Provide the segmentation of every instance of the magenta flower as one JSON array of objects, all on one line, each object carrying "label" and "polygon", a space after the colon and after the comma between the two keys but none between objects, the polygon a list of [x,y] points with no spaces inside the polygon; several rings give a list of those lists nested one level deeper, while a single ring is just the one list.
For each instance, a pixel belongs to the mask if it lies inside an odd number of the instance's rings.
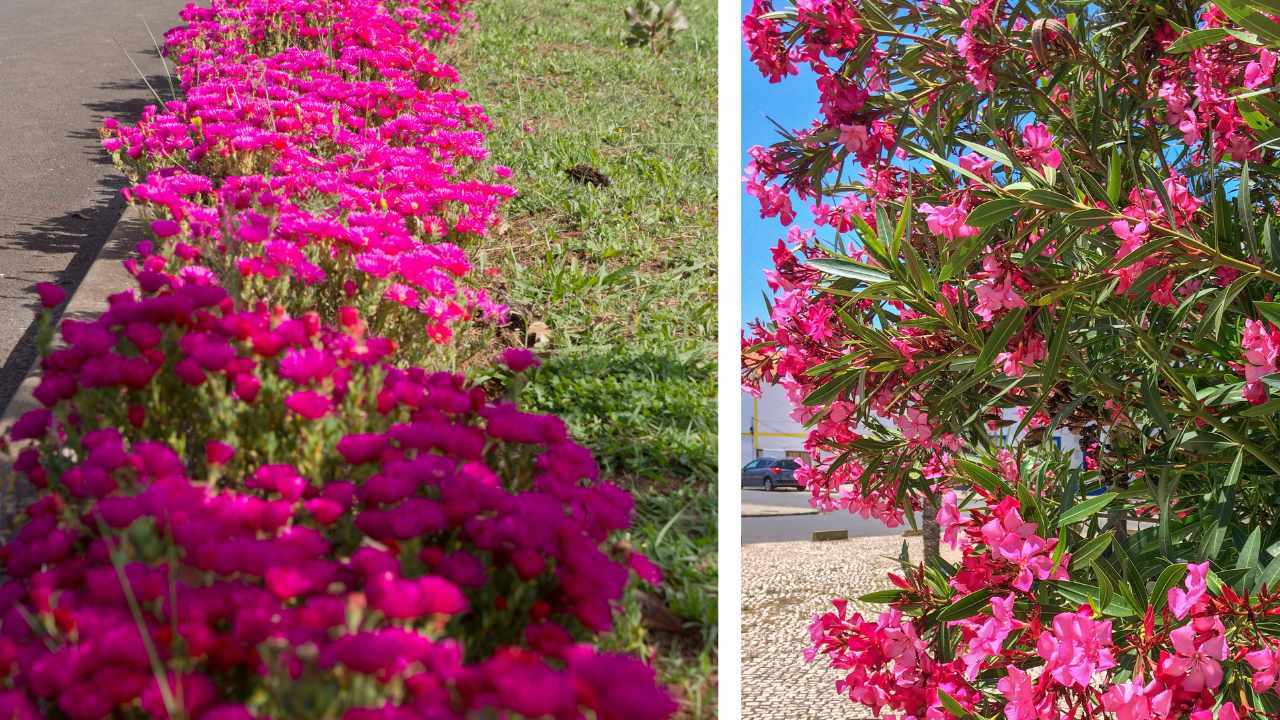
[{"label": "magenta flower", "polygon": [[1115,714],[1117,720],[1156,720],[1169,717],[1172,701],[1172,691],[1153,681],[1144,685],[1142,677],[1138,676],[1125,683],[1114,684],[1102,696],[1103,705],[1106,710]]},{"label": "magenta flower", "polygon": [[984,620],[978,627],[965,652],[961,657],[964,667],[964,677],[971,681],[976,678],[981,665],[989,656],[999,656],[1003,650],[1005,640],[1012,631],[1022,624],[1014,619],[1013,612],[1014,595],[1010,593],[1004,597],[993,597],[991,602],[992,616]]},{"label": "magenta flower", "polygon": [[42,282],[35,286],[41,304],[43,308],[50,309],[56,308],[66,300],[67,294],[66,290],[54,283]]},{"label": "magenta flower", "polygon": [[231,460],[235,453],[235,447],[223,442],[211,440],[206,443],[205,448],[206,463],[212,466],[224,465]]},{"label": "magenta flower", "polygon": [[537,367],[541,365],[541,361],[533,352],[526,348],[521,348],[511,347],[504,350],[499,357],[499,362],[507,367],[513,372],[518,373],[523,372],[532,367]]},{"label": "magenta flower", "polygon": [[960,534],[963,524],[959,512],[956,493],[948,488],[943,494],[935,518],[942,533],[942,541],[954,549],[958,548],[960,540]]},{"label": "magenta flower", "polygon": [[317,419],[329,413],[332,408],[332,403],[328,396],[312,391],[299,391],[291,394],[285,400],[286,407],[301,416],[308,419]]}]

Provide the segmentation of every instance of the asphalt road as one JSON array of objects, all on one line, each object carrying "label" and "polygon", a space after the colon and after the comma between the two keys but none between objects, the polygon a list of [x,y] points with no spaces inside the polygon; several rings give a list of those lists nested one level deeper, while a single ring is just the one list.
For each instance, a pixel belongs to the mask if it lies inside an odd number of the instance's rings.
[{"label": "asphalt road", "polygon": [[129,60],[137,64],[163,98],[168,96],[168,81],[147,27],[157,38],[178,21],[177,12],[185,3],[180,0],[1,0],[0,5],[0,383],[0,408],[6,406],[34,359],[33,335],[34,285],[42,281],[59,282],[70,291],[80,282],[124,208],[118,193],[125,183],[98,145],[97,129],[105,116],[133,120],[145,104],[157,102]]},{"label": "asphalt road", "polygon": [[[907,527],[888,528],[878,521],[843,512],[768,517],[742,517],[742,544],[810,540],[812,532],[819,530],[847,530],[850,537],[867,537],[891,535],[901,535]],[[769,506],[792,509],[808,507],[808,491],[776,491],[771,493],[759,490],[742,489],[742,505]]]}]

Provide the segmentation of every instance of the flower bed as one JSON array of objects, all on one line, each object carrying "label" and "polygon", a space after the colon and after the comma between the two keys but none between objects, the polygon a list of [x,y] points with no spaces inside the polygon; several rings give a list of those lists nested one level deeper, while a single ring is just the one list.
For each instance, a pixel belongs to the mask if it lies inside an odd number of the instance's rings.
[{"label": "flower bed", "polygon": [[[612,538],[630,524],[631,496],[599,478],[594,461],[555,417],[525,414],[450,373],[415,367],[405,358],[448,340],[458,326],[500,319],[502,307],[464,283],[469,267],[462,245],[486,232],[509,188],[472,179],[483,160],[483,112],[467,104],[450,68],[437,62],[426,44],[451,35],[462,16],[456,5],[362,0],[231,2],[182,11],[188,24],[166,35],[185,97],[146,112],[136,128],[108,122],[104,143],[139,180],[129,197],[154,215],[152,241],[128,265],[139,287],[111,296],[109,309],[91,322],[64,321],[56,350],[45,314],[38,409],[24,414],[10,434],[25,445],[14,466],[38,490],[0,554],[7,580],[0,588],[0,715],[18,717],[289,718],[446,718],[482,712],[538,717],[662,718],[676,707],[644,662],[594,649],[632,576],[658,583],[656,567]],[[508,350],[500,359],[507,378],[537,362],[526,350]],[[46,309],[63,302],[56,288],[40,287]]]}]

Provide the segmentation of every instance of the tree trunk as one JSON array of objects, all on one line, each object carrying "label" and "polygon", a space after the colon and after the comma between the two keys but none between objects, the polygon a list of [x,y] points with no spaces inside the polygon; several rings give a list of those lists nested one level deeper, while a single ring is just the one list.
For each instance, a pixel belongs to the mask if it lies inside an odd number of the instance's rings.
[{"label": "tree trunk", "polygon": [[921,528],[924,559],[925,565],[938,566],[940,557],[940,529],[936,517],[936,510],[933,506],[933,501],[926,503],[924,508]]},{"label": "tree trunk", "polygon": [[1107,523],[1108,529],[1114,533],[1115,537],[1114,542],[1122,544],[1127,540],[1127,521],[1123,507],[1112,507],[1107,510]]}]

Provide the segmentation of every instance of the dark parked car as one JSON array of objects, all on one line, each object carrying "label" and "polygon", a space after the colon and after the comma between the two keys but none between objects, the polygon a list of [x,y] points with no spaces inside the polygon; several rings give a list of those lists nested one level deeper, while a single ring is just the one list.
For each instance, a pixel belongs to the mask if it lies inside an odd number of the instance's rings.
[{"label": "dark parked car", "polygon": [[796,460],[788,458],[759,458],[745,465],[742,471],[742,488],[761,488],[767,491],[771,491],[781,487],[800,488],[795,478],[795,472],[800,466]]}]

